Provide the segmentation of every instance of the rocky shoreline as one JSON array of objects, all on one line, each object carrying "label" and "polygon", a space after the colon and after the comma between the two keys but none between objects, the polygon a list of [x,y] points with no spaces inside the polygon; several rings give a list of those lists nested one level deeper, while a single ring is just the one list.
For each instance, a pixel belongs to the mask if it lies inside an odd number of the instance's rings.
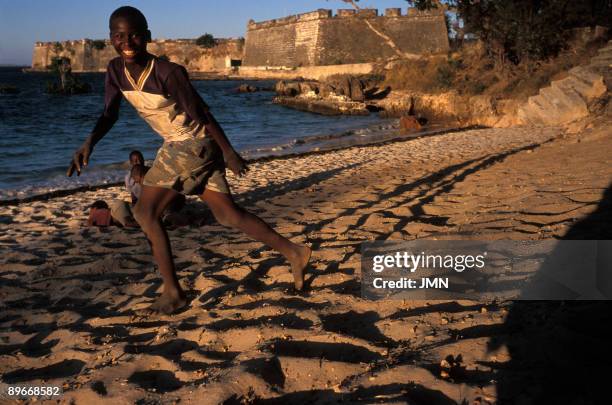
[{"label": "rocky shoreline", "polygon": [[430,121],[439,123],[443,122],[456,127],[476,125],[494,126],[504,116],[513,112],[518,104],[509,100],[496,100],[487,96],[464,96],[452,91],[438,94],[425,94],[417,92],[395,91],[383,86],[380,77],[370,75],[359,77],[347,75],[335,75],[320,81],[308,81],[304,80],[288,81],[280,80],[275,86],[276,95],[273,99],[274,103],[299,110],[326,115],[366,115],[377,113],[386,118],[392,117],[419,123],[418,125],[407,125],[407,129],[416,130],[421,129],[423,123]]},{"label": "rocky shoreline", "polygon": [[291,108],[326,115],[367,115],[371,112],[380,110],[370,102],[389,93],[390,89],[380,91],[377,86],[377,80],[365,78],[360,79],[354,76],[342,75],[336,75],[321,81],[280,81],[276,83],[275,90],[277,95],[272,102]]}]

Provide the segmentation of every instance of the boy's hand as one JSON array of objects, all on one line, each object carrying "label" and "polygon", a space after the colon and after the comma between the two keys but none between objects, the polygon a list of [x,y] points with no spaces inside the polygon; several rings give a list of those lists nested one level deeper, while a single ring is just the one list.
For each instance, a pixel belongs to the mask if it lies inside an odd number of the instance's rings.
[{"label": "boy's hand", "polygon": [[235,175],[239,177],[245,174],[248,170],[247,163],[239,154],[234,151],[225,156],[226,165]]},{"label": "boy's hand", "polygon": [[70,165],[67,172],[67,176],[71,177],[75,170],[79,176],[83,166],[87,166],[89,158],[93,150],[93,148],[90,143],[86,140],[80,148],[76,150],[74,154]]}]

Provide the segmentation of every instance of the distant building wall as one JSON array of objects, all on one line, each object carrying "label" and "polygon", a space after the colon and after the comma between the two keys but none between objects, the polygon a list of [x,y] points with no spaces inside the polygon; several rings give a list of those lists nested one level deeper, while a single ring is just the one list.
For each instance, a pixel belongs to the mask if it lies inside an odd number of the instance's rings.
[{"label": "distant building wall", "polygon": [[[186,39],[182,40],[155,40],[148,45],[148,51],[158,56],[166,56],[170,61],[178,63],[186,67],[188,71],[199,72],[218,72],[229,70],[232,60],[242,60],[244,41],[239,39],[223,39],[217,40],[217,45],[212,48],[204,48],[197,45],[193,39]],[[34,47],[32,61],[32,70],[46,70],[55,57],[66,57],[70,59],[73,72],[103,72],[111,59],[118,55],[108,40],[94,41],[87,39],[73,41],[55,42],[37,42]]]},{"label": "distant building wall", "polygon": [[387,59],[395,55],[395,51],[378,35],[369,27],[368,23],[376,30],[391,38],[402,53],[417,55],[443,53],[448,51],[449,45],[444,13],[443,9],[421,12],[411,9],[404,16],[399,8],[386,9],[381,17],[376,9],[364,9],[360,10],[346,9],[338,10],[336,16],[332,16],[331,10],[318,10],[314,12],[261,22],[250,21],[247,27],[244,58],[243,64],[249,66],[283,66],[290,67],[366,63]]}]

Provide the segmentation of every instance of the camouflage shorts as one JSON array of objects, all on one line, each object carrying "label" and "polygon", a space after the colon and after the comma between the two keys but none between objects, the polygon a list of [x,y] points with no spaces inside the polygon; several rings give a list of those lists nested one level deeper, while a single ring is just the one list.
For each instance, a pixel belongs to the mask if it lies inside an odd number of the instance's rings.
[{"label": "camouflage shorts", "polygon": [[230,190],[225,177],[225,166],[220,148],[212,138],[205,137],[203,138],[186,140],[186,141],[164,143],[159,150],[151,168],[144,177],[143,184],[149,186],[169,188],[186,195],[200,195],[207,189],[228,194]]}]

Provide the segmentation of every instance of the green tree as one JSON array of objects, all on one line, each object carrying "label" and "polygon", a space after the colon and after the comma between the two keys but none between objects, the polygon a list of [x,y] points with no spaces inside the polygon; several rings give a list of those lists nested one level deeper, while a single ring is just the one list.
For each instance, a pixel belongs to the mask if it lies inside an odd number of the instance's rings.
[{"label": "green tree", "polygon": [[612,21],[612,3],[608,0],[587,0],[583,1],[561,0],[450,0],[442,2],[435,0],[407,0],[408,3],[420,9],[436,7],[443,3],[462,21],[465,32],[479,37],[483,42],[489,55],[495,59],[498,65],[518,64],[524,61],[538,61],[554,56],[565,47],[570,36],[569,30],[573,28],[597,25],[610,26]]},{"label": "green tree", "polygon": [[59,42],[55,42],[52,49],[55,54],[57,54],[61,53],[64,49],[63,44]]},{"label": "green tree", "polygon": [[90,84],[79,81],[77,77],[72,74],[70,58],[64,57],[56,57],[52,59],[52,63],[47,67],[50,71],[58,75],[59,83],[55,83],[47,82],[47,92],[54,94],[80,94],[89,92],[91,89]]},{"label": "green tree", "polygon": [[196,44],[204,48],[211,48],[215,46],[216,45],[216,41],[212,34],[206,33],[202,35],[196,39]]},{"label": "green tree", "polygon": [[97,50],[103,50],[106,46],[106,44],[104,40],[93,40],[92,43],[92,47]]},{"label": "green tree", "polygon": [[439,7],[441,4],[439,0],[407,0],[409,4],[419,10],[426,10]]}]

